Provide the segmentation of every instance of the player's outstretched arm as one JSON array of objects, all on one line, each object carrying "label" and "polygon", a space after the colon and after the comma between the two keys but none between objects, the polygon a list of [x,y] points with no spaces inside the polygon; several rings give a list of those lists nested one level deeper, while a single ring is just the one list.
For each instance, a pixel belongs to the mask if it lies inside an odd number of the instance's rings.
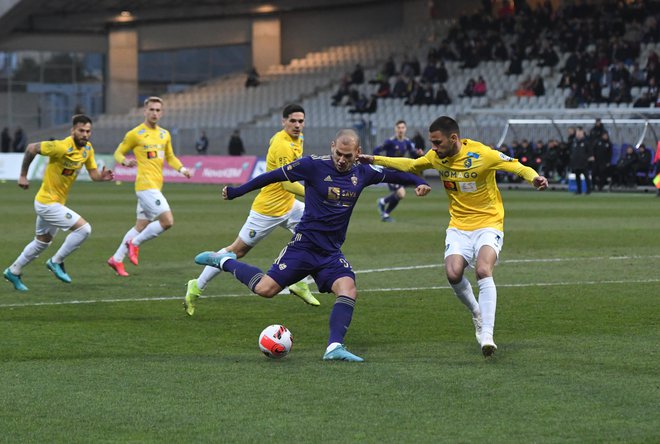
[{"label": "player's outstretched arm", "polygon": [[222,193],[224,200],[231,200],[237,197],[239,197],[249,192],[263,187],[272,183],[287,181],[288,179],[284,172],[283,167],[260,175],[238,187],[224,187]]}]

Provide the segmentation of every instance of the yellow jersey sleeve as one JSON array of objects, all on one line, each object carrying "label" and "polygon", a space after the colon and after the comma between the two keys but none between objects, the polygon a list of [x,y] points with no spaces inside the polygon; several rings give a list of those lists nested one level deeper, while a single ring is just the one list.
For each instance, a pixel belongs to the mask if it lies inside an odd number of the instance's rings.
[{"label": "yellow jersey sleeve", "polygon": [[[278,182],[266,186],[262,188],[252,204],[252,210],[263,215],[274,217],[281,216],[290,211],[293,206],[295,198],[293,194],[285,189],[282,183]],[[296,160],[302,157],[303,149],[303,138],[302,134],[298,139],[294,139],[282,130],[274,135],[271,139],[266,158],[266,171],[272,171]]]},{"label": "yellow jersey sleeve", "polygon": [[[412,159],[403,157],[374,156],[374,164],[389,168],[411,173],[418,174],[425,170],[433,168],[431,161],[426,155],[416,159]],[[428,153],[434,153],[432,150]]]},{"label": "yellow jersey sleeve", "polygon": [[80,169],[84,166],[89,170],[97,168],[94,157],[94,150],[90,143],[81,148],[76,146],[71,136],[63,140],[40,142],[40,154],[49,157],[49,161],[46,167],[42,184],[35,198],[39,202],[45,204],[59,203],[65,204],[71,187],[78,175]]}]

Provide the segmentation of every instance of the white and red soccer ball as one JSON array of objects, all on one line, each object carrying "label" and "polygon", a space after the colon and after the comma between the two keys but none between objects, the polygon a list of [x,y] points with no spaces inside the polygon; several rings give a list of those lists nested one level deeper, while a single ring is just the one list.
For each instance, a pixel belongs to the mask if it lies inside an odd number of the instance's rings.
[{"label": "white and red soccer ball", "polygon": [[259,337],[259,348],[267,357],[277,359],[282,358],[290,352],[293,344],[293,335],[284,325],[275,324],[267,327],[262,331]]}]

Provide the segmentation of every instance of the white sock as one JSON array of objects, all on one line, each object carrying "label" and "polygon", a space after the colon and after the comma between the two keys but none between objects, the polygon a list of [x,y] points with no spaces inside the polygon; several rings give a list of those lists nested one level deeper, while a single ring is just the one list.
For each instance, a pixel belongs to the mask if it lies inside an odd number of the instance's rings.
[{"label": "white sock", "polygon": [[158,236],[165,231],[157,219],[146,226],[146,228],[138,235],[132,239],[132,243],[136,246],[140,246],[144,242],[154,238]]},{"label": "white sock", "polygon": [[[204,290],[210,281],[214,279],[216,276],[222,272],[222,270],[211,266],[206,266],[200,275],[197,279],[197,285],[200,290]],[[217,252],[219,253],[225,253],[227,249],[222,249]]]},{"label": "white sock", "polygon": [[62,263],[66,257],[79,248],[82,243],[87,239],[91,233],[91,227],[89,223],[85,223],[85,224],[69,234],[62,245],[52,258],[53,263]]},{"label": "white sock", "polygon": [[450,284],[459,300],[470,310],[473,315],[477,315],[479,312],[479,304],[476,299],[474,295],[472,287],[468,279],[463,276],[462,280],[457,284]]},{"label": "white sock", "polygon": [[16,275],[20,275],[22,272],[23,267],[24,267],[39,256],[41,252],[47,249],[51,242],[46,243],[38,240],[35,238],[27,245],[22,252],[11,266],[9,267],[11,272]]},{"label": "white sock", "polygon": [[128,252],[128,247],[125,245],[128,241],[133,239],[140,233],[133,226],[125,235],[122,240],[120,245],[116,251],[113,256],[114,260],[118,262],[122,262],[127,254]]},{"label": "white sock", "polygon": [[478,280],[479,290],[479,306],[481,311],[482,321],[482,336],[492,338],[494,330],[496,308],[497,294],[496,286],[492,277],[489,277]]}]

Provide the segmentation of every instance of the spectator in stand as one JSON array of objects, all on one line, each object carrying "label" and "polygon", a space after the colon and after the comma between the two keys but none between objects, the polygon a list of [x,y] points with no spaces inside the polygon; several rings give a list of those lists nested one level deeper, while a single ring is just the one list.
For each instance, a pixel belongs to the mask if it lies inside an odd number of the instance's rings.
[{"label": "spectator in stand", "polygon": [[259,74],[254,66],[248,71],[246,80],[245,85],[246,88],[251,87],[255,87],[259,85],[260,83],[259,76],[260,78]]},{"label": "spectator in stand", "polygon": [[541,60],[538,66],[543,67],[547,67],[554,68],[557,64],[559,62],[559,58],[556,52],[548,40],[544,40],[539,53],[539,57]]},{"label": "spectator in stand", "polygon": [[350,94],[350,78],[349,74],[345,74],[342,78],[339,86],[337,91],[332,97],[332,106],[345,105],[348,98]]},{"label": "spectator in stand", "polygon": [[612,103],[622,104],[623,103],[630,103],[632,100],[630,86],[626,78],[621,80],[613,80],[611,90],[610,88],[609,102]]},{"label": "spectator in stand", "polygon": [[474,96],[474,88],[476,84],[476,81],[472,78],[470,78],[467,83],[463,91],[464,92],[458,96],[462,98],[465,97],[470,97]]},{"label": "spectator in stand", "polygon": [[228,146],[228,154],[231,156],[240,156],[246,153],[243,142],[240,136],[240,131],[237,129],[233,131],[233,132],[230,138]]},{"label": "spectator in stand", "polygon": [[17,128],[14,134],[13,142],[12,147],[14,152],[24,152],[26,148],[27,144],[27,138],[24,132],[21,127],[17,127]]},{"label": "spectator in stand", "polygon": [[396,67],[393,56],[391,55],[390,55],[384,64],[383,73],[388,79],[396,74]]},{"label": "spectator in stand", "polygon": [[350,76],[350,82],[351,84],[360,85],[364,83],[365,79],[364,70],[360,63],[357,63],[354,70],[353,71]]},{"label": "spectator in stand", "polygon": [[440,105],[449,105],[453,102],[452,101],[446,89],[443,84],[439,84],[437,88],[436,94],[435,97],[435,104]]},{"label": "spectator in stand", "polygon": [[434,61],[427,64],[423,71],[421,76],[423,80],[429,83],[438,83],[437,69]]},{"label": "spectator in stand", "polygon": [[527,75],[519,84],[514,94],[519,97],[530,97],[534,96],[533,85],[532,79]]},{"label": "spectator in stand", "polygon": [[[592,166],[592,172],[594,184],[594,189],[603,190],[609,179],[611,172],[612,146],[609,136],[609,133],[600,125],[603,131],[593,131],[598,128],[595,125],[590,132],[590,138],[593,143],[594,162]],[[600,122],[599,118],[596,122]]]},{"label": "spectator in stand", "polygon": [[387,98],[391,96],[391,93],[389,81],[385,79],[384,79],[380,81],[378,88],[375,94],[376,98]]},{"label": "spectator in stand", "polygon": [[578,195],[582,193],[582,183],[581,176],[584,175],[586,186],[585,194],[590,194],[592,189],[591,178],[589,172],[589,166],[594,160],[593,149],[582,127],[577,127],[575,131],[575,136],[570,146],[570,151],[571,155],[570,160],[570,165],[571,171],[575,174],[577,187],[576,192]]},{"label": "spectator in stand", "polygon": [[650,184],[650,180],[649,175],[651,171],[652,163],[652,152],[646,148],[645,144],[642,143],[639,147],[637,151],[638,158],[636,174],[637,184],[641,186],[646,186]]},{"label": "spectator in stand", "polygon": [[403,75],[399,75],[396,80],[394,86],[392,90],[391,96],[395,98],[403,98],[408,95],[407,88],[407,83],[405,78]]},{"label": "spectator in stand", "polygon": [[479,97],[485,96],[487,92],[487,85],[485,79],[480,75],[477,80],[474,86],[473,91],[473,95]]},{"label": "spectator in stand", "polygon": [[532,86],[531,84],[533,94],[538,97],[546,95],[545,94],[545,89],[544,82],[542,76],[538,75],[537,75],[533,78],[532,82]]},{"label": "spectator in stand", "polygon": [[1,135],[0,136],[1,141],[0,144],[1,148],[1,152],[6,153],[10,151],[11,143],[11,137],[9,133],[9,130],[6,126],[2,131]]},{"label": "spectator in stand", "polygon": [[634,62],[630,68],[630,79],[632,87],[640,87],[647,86],[648,82],[645,70],[641,69],[638,62]]},{"label": "spectator in stand", "polygon": [[448,72],[446,67],[444,61],[440,61],[438,65],[437,66],[437,81],[442,84],[443,83],[447,82],[448,78]]},{"label": "spectator in stand", "polygon": [[205,131],[201,131],[200,137],[196,140],[195,145],[195,147],[197,154],[202,155],[207,155],[208,148],[209,144],[209,141]]}]

